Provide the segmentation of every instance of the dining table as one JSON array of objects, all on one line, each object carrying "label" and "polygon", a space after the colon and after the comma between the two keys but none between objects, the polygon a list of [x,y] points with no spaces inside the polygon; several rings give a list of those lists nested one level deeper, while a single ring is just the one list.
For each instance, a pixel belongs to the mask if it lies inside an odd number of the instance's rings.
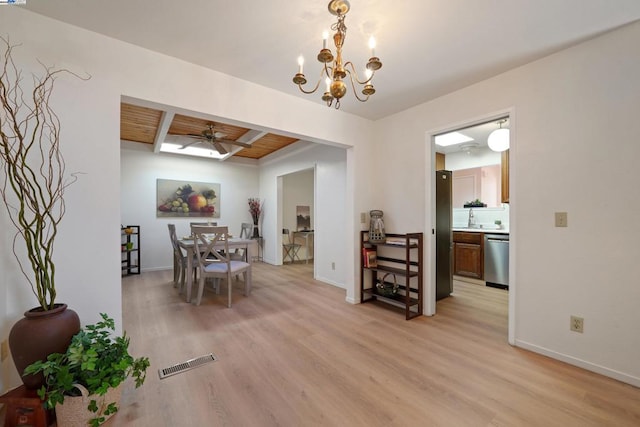
[{"label": "dining table", "polygon": [[[188,236],[177,240],[179,246],[186,251],[187,266],[186,270],[188,273],[186,276],[186,301],[191,303],[191,297],[193,281],[193,272],[195,252],[195,245],[193,237]],[[258,250],[258,242],[254,239],[228,238],[228,247],[230,251],[233,249],[244,249],[245,262],[252,264],[252,261]],[[221,240],[216,243],[215,248],[218,249],[224,249],[225,245],[225,242]]]}]

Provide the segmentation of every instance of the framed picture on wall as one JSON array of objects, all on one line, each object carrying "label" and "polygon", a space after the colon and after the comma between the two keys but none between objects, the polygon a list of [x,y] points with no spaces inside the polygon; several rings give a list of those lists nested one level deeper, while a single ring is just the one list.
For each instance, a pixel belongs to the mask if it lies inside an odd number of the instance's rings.
[{"label": "framed picture on wall", "polygon": [[310,212],[310,206],[296,206],[297,230],[298,231],[307,231],[311,229]]},{"label": "framed picture on wall", "polygon": [[157,200],[156,209],[157,217],[205,217],[220,218],[220,189],[221,187],[219,183],[206,183],[200,182],[157,179]]}]

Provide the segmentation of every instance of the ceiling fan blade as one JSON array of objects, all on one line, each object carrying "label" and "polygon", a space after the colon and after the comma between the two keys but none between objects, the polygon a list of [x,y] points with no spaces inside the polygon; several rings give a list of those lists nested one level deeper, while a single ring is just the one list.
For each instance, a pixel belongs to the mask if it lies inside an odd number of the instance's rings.
[{"label": "ceiling fan blade", "polygon": [[217,141],[213,141],[212,143],[216,150],[222,155],[226,154],[229,152],[221,145],[219,140],[215,140]]},{"label": "ceiling fan blade", "polygon": [[178,149],[184,149],[193,145],[201,143],[202,141],[200,138],[199,140],[195,140],[189,143],[183,145]]},{"label": "ceiling fan blade", "polygon": [[230,140],[221,139],[217,139],[217,142],[227,143],[228,144],[240,146],[246,148],[250,148],[253,147],[249,144],[248,144],[241,142]]}]

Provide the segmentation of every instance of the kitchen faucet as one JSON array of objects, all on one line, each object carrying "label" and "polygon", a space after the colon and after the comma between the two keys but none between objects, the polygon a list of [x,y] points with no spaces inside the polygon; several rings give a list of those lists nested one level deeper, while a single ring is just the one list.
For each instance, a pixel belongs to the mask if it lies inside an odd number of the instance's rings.
[{"label": "kitchen faucet", "polygon": [[472,208],[469,208],[468,227],[469,228],[474,228],[476,224],[474,214]]}]

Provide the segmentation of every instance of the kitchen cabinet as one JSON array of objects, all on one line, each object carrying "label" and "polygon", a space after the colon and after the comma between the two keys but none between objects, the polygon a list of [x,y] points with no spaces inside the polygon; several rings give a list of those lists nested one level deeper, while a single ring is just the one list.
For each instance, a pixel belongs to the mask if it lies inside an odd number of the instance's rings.
[{"label": "kitchen cabinet", "polygon": [[501,160],[501,199],[502,203],[509,203],[509,150],[502,151]]},{"label": "kitchen cabinet", "polygon": [[[423,233],[393,234],[386,233],[386,243],[372,243],[368,241],[368,231],[361,231],[361,262],[360,279],[361,303],[377,300],[401,308],[405,311],[405,318],[408,320],[423,314]],[[385,293],[384,286],[392,287],[397,283],[397,291],[392,294]]]},{"label": "kitchen cabinet", "polygon": [[454,252],[454,275],[469,277],[482,280],[484,276],[484,255],[483,250],[484,242],[483,233],[479,232],[453,232]]},{"label": "kitchen cabinet", "polygon": [[436,152],[435,155],[435,170],[437,171],[441,170],[445,170],[445,154]]}]

